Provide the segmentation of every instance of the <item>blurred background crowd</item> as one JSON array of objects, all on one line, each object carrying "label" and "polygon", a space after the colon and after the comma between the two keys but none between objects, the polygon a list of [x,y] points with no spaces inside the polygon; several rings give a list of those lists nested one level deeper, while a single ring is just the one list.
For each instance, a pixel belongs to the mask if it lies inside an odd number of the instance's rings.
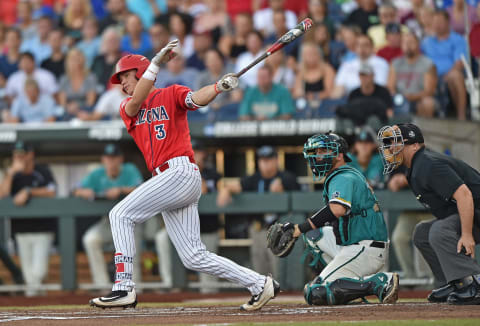
[{"label": "blurred background crowd", "polygon": [[[478,105],[465,78],[467,71],[477,77],[480,54],[480,1],[448,0],[329,0],[1,0],[0,5],[0,113],[1,123],[37,125],[45,123],[119,120],[119,104],[126,96],[119,87],[108,83],[119,57],[129,53],[140,54],[150,58],[172,39],[180,39],[179,55],[159,70],[155,87],[183,84],[195,90],[216,81],[226,73],[239,71],[306,16],[316,23],[311,31],[252,69],[240,78],[240,87],[233,92],[220,94],[210,106],[189,113],[189,120],[209,123],[218,121],[335,118],[342,130],[357,130],[350,138],[352,164],[364,174],[372,187],[396,192],[409,186],[402,170],[385,179],[376,143],[376,131],[383,124],[416,116],[427,118],[473,119]],[[36,163],[35,146],[21,141],[15,144],[1,178],[0,197],[12,197],[14,205],[26,205],[31,197],[78,197],[86,200],[119,199],[131,192],[148,174],[139,172],[140,164],[124,161],[124,153],[118,143],[106,144],[100,158],[84,157],[74,177],[60,173],[64,167]],[[195,159],[203,175],[203,193],[217,192],[217,207],[229,205],[233,195],[243,192],[282,192],[300,190],[320,190],[322,186],[302,181],[308,174],[299,143],[289,157],[283,149],[266,146],[247,151],[245,161],[232,154],[228,164],[213,150],[194,142]],[[11,237],[17,242],[14,249],[0,246],[0,257],[16,283],[29,285],[26,295],[39,295],[38,285],[47,277],[49,255],[58,238],[56,219],[11,219]],[[276,214],[263,214],[248,217],[201,215],[202,239],[210,251],[219,251],[220,239],[251,239],[250,258],[253,268],[262,273],[278,273],[279,263],[265,247],[265,230],[280,217]],[[113,266],[105,260],[104,252],[113,249],[108,217],[96,218],[77,225],[76,237],[86,253],[92,281],[97,288],[110,287]],[[432,216],[422,211],[411,211],[400,216],[391,234],[393,249],[404,278],[432,278],[429,269],[412,248],[411,237],[415,224]],[[159,259],[158,271],[165,287],[172,285],[170,248],[167,234],[161,226],[161,219],[152,218],[153,225],[139,226],[136,234],[141,258],[142,240],[152,242]],[[140,281],[144,267],[138,259],[134,276]],[[21,270],[10,257],[10,253],[18,253]],[[213,281],[207,277],[199,281],[206,283]],[[138,153],[129,153],[129,161]],[[51,163],[45,157],[41,163]],[[206,285],[201,291],[211,291]]]},{"label": "blurred background crowd", "polygon": [[164,87],[177,83],[196,89],[219,79],[224,73],[238,71],[262,53],[271,44],[305,17],[311,17],[315,23],[313,30],[241,77],[241,88],[230,94],[223,94],[210,106],[192,114],[190,119],[199,121],[338,117],[356,125],[383,123],[396,116],[417,115],[424,117],[452,117],[469,120],[471,114],[469,98],[464,80],[464,62],[477,75],[480,52],[480,6],[476,0],[411,0],[376,1],[372,0],[254,0],[247,1],[223,0],[5,0],[0,3],[0,107],[2,122],[23,123],[54,121],[118,119],[118,105],[126,95],[108,82],[117,60],[127,53],[141,54],[150,58],[170,40],[176,38],[180,40],[179,56],[160,71],[155,86]]}]

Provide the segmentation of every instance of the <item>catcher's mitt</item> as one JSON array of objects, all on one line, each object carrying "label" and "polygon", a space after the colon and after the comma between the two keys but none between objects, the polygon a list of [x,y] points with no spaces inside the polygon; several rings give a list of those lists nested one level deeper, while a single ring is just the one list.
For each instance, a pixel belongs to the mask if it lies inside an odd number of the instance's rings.
[{"label": "catcher's mitt", "polygon": [[293,237],[294,229],[294,225],[290,223],[281,224],[279,223],[275,223],[268,229],[267,236],[267,247],[271,250],[273,254],[279,257],[286,257],[292,250],[297,239]]}]

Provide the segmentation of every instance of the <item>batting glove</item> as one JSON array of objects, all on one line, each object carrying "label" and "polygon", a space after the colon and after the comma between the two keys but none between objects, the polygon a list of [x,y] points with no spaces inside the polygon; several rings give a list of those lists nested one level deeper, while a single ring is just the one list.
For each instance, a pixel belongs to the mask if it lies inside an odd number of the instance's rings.
[{"label": "batting glove", "polygon": [[231,73],[224,75],[215,85],[215,90],[217,93],[226,92],[230,91],[238,87],[239,81],[237,77],[232,73]]},{"label": "batting glove", "polygon": [[175,39],[167,44],[167,45],[158,52],[152,60],[152,64],[153,63],[158,66],[162,66],[161,65],[166,63],[172,59],[178,54],[173,51],[173,50],[178,44],[179,43],[178,39]]}]

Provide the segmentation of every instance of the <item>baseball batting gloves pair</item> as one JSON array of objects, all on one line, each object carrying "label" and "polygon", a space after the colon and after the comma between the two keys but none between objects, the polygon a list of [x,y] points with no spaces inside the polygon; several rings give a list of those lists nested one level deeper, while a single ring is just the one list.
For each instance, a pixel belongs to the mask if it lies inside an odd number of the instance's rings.
[{"label": "baseball batting gloves pair", "polygon": [[155,55],[152,59],[150,64],[145,72],[144,71],[143,77],[149,80],[154,81],[157,75],[162,64],[166,63],[178,55],[173,50],[179,43],[178,39],[174,39],[176,40],[171,41]]}]

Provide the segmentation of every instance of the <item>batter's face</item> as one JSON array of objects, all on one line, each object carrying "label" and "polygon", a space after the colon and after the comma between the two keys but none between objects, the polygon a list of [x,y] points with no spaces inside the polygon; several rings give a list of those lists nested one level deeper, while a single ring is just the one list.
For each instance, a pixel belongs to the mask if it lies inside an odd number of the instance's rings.
[{"label": "batter's face", "polygon": [[132,69],[121,73],[118,75],[123,91],[127,94],[131,96],[132,95],[138,81],[136,77],[136,69]]}]

